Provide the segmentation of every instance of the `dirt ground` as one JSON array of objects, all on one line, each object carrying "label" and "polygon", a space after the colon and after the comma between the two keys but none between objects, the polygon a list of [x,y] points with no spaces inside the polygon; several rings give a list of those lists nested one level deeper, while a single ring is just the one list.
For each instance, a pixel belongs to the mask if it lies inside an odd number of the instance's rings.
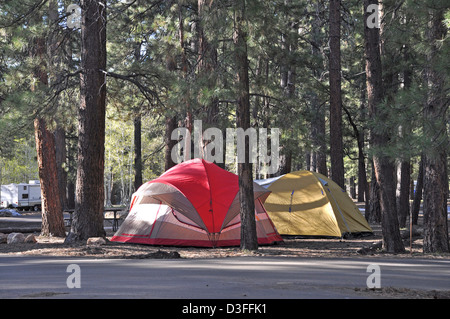
[{"label": "dirt ground", "polygon": [[[35,256],[56,256],[73,257],[138,259],[153,258],[222,258],[238,256],[308,257],[341,258],[360,258],[365,257],[375,258],[380,256],[391,258],[421,258],[450,259],[450,254],[423,254],[421,233],[420,226],[413,232],[414,236],[410,247],[408,230],[402,230],[405,240],[406,253],[400,254],[391,254],[384,252],[381,248],[381,228],[379,224],[372,224],[373,234],[348,238],[284,238],[284,242],[268,246],[260,246],[257,251],[241,251],[239,247],[215,248],[169,247],[119,243],[108,241],[105,245],[97,246],[92,246],[84,244],[74,244],[70,245],[64,244],[64,238],[50,237],[44,237],[35,232],[37,243],[9,244],[0,244],[0,254]],[[441,292],[431,291],[420,291],[388,287],[380,289],[365,289],[357,290],[360,294],[377,298],[429,298],[433,299],[450,298],[450,290]],[[111,228],[106,225],[105,229],[107,233],[107,239],[111,239],[114,233]],[[3,221],[0,216],[0,229],[12,226]],[[21,226],[15,223],[15,227]]]}]

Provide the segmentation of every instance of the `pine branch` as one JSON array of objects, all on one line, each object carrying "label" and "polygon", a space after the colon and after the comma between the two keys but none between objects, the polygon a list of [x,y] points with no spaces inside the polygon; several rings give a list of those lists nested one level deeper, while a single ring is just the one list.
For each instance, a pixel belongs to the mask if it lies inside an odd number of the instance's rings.
[{"label": "pine branch", "polygon": [[151,89],[144,85],[138,80],[136,78],[140,76],[145,77],[144,75],[135,74],[127,75],[122,75],[117,73],[104,71],[105,70],[99,70],[104,73],[108,76],[122,80],[127,81],[135,85],[140,91],[147,100],[152,104],[154,104],[155,100],[163,105],[165,104],[160,100],[157,92]]},{"label": "pine branch", "polygon": [[30,7],[30,8],[27,12],[22,15],[20,15],[14,19],[9,23],[8,24],[0,25],[0,28],[7,28],[21,23],[31,15],[37,10],[39,10],[43,7],[42,6],[46,4],[48,0],[41,0],[39,1]]}]

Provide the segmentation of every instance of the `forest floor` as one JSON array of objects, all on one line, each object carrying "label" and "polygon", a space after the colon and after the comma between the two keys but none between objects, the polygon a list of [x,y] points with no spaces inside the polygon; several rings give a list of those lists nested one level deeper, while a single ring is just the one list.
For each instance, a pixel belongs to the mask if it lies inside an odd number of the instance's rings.
[{"label": "forest floor", "polygon": [[[258,256],[303,257],[327,257],[331,258],[380,256],[398,258],[450,258],[450,254],[423,254],[423,241],[421,227],[422,219],[420,214],[419,225],[413,229],[412,246],[409,242],[409,228],[401,231],[404,239],[406,252],[401,254],[391,254],[384,252],[381,248],[382,233],[380,224],[371,224],[373,234],[357,236],[346,238],[292,238],[284,237],[284,242],[259,247],[257,251],[241,251],[239,247],[204,248],[184,247],[168,247],[132,244],[121,243],[108,241],[105,245],[97,246],[82,244],[64,244],[64,238],[39,236],[39,233],[35,233],[36,243],[10,244],[0,244],[0,254],[31,255],[60,256],[107,258],[216,258],[247,255]],[[40,223],[33,224],[28,222],[20,223],[20,217],[14,223],[14,228],[33,228],[40,227]],[[7,219],[0,217],[0,231],[11,226],[11,218]],[[108,240],[114,235],[110,224],[105,223],[105,228]],[[28,212],[21,215],[39,215],[41,214]]]},{"label": "forest floor", "polygon": [[[44,237],[35,232],[36,243],[6,244],[0,244],[0,254],[35,256],[58,256],[71,257],[143,259],[148,258],[220,258],[240,256],[304,257],[345,258],[379,257],[390,258],[405,258],[450,259],[450,254],[424,254],[421,226],[422,219],[420,217],[418,226],[414,228],[412,246],[409,241],[409,229],[402,230],[406,252],[401,254],[392,254],[384,252],[381,248],[382,237],[380,224],[371,224],[373,234],[348,238],[284,238],[284,242],[266,246],[260,246],[257,251],[242,251],[239,247],[209,248],[179,247],[170,247],[130,244],[107,241],[104,245],[96,246],[84,244],[64,244],[64,238],[52,237]],[[384,297],[403,298],[450,298],[450,292],[439,292],[439,296],[434,292],[420,292],[401,289],[387,288],[383,291],[376,291],[364,292],[375,295],[380,294]],[[107,239],[111,239],[113,233],[111,227],[104,226],[107,233]],[[0,218],[0,229],[12,226]],[[20,227],[20,224],[15,223],[14,227]],[[33,215],[41,213],[24,213]],[[30,228],[30,223],[25,224]]]}]

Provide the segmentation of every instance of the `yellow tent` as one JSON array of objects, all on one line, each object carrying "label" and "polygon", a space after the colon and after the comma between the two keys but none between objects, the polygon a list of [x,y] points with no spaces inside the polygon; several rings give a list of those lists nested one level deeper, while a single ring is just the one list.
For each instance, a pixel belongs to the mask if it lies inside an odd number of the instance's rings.
[{"label": "yellow tent", "polygon": [[264,205],[269,215],[280,234],[285,235],[324,236],[341,237],[347,233],[357,233],[372,232],[372,230],[364,217],[345,191],[330,179],[316,172],[304,171],[297,171],[286,174],[279,178],[258,182],[272,192],[267,199]]}]

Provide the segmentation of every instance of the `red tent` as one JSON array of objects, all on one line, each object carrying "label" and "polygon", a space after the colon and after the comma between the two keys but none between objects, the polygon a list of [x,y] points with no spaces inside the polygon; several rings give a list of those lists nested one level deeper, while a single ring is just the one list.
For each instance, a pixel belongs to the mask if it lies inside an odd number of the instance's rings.
[{"label": "red tent", "polygon": [[[129,215],[111,241],[129,242],[160,245],[195,246],[213,247],[222,246],[232,246],[240,244],[240,230],[238,182],[238,176],[202,159],[195,159],[179,164],[167,171],[158,178],[142,185],[133,196]],[[258,244],[267,244],[282,240],[272,223],[265,210],[263,204],[269,193],[266,189],[254,183],[255,213],[258,240]]]}]

